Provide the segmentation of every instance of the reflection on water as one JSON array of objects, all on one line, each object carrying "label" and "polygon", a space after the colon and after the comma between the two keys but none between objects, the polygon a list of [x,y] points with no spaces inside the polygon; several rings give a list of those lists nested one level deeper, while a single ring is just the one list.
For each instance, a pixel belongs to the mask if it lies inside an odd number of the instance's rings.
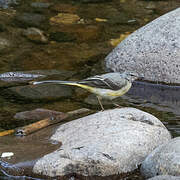
[{"label": "reflection on water", "polygon": [[152,113],[162,121],[171,132],[174,136],[176,136],[180,135],[180,110],[179,112],[180,106],[180,86],[171,86],[159,84],[155,84],[144,82],[135,82],[133,86],[129,92],[128,93],[128,97],[126,98],[134,104],[140,104],[137,106],[140,106],[143,110],[148,111]]},{"label": "reflection on water", "polygon": [[[128,93],[131,98],[132,95],[132,97],[143,100],[145,104],[146,103],[151,103],[155,105],[159,110],[163,110],[164,107],[166,112],[167,111],[170,110],[168,111],[172,112],[177,115],[180,115],[180,110],[179,112],[180,104],[180,86],[171,86],[159,84],[155,84],[142,82],[138,82],[134,83],[133,87]],[[159,109],[158,107],[159,105]]]}]

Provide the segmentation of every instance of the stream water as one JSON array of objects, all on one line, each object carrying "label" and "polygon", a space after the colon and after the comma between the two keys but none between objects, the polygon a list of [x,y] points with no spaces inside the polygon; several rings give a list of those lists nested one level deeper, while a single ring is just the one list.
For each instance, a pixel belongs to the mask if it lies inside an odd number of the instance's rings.
[{"label": "stream water", "polygon": [[[159,1],[139,0],[123,0],[101,1],[82,0],[78,1],[66,0],[23,0],[7,0],[9,1],[0,0],[0,73],[10,72],[8,71],[56,70],[68,73],[64,75],[70,79],[81,79],[86,77],[104,72],[103,65],[103,60],[114,47],[124,38],[129,34],[156,18],[180,6],[180,0],[163,0]],[[1,81],[0,86],[1,90],[0,95],[0,131],[11,129],[31,123],[30,122],[14,119],[14,115],[18,112],[32,110],[38,108],[42,108],[65,112],[85,107],[98,111],[99,109],[96,103],[88,103],[86,98],[89,94],[79,89],[73,89],[72,97],[60,99],[40,99],[29,98],[25,95],[20,98],[18,95],[19,89],[15,88],[23,84],[10,83]],[[161,120],[172,134],[175,137],[180,135],[180,92],[180,87],[155,84],[144,82],[135,82],[133,88],[124,96],[117,101],[122,106],[127,106],[136,107],[152,114]],[[11,147],[14,141],[16,143],[16,137],[12,136],[0,137],[0,152],[7,149],[17,151]],[[62,75],[52,73],[51,78],[61,79]],[[67,14],[63,20],[59,20],[58,15]],[[37,138],[31,137],[32,143],[36,142]],[[110,104],[105,108],[112,108]],[[29,29],[34,26],[36,29]],[[12,89],[8,90],[15,87],[12,94]],[[28,148],[27,143],[24,147]],[[40,152],[41,146],[38,147]],[[22,141],[18,145],[21,146]]]}]

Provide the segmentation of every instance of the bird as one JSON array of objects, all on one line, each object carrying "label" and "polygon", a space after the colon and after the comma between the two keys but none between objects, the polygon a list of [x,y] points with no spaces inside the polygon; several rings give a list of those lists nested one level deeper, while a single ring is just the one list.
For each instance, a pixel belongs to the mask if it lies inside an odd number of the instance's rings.
[{"label": "bird", "polygon": [[78,81],[67,81],[55,80],[35,81],[31,82],[31,84],[35,85],[47,83],[52,83],[65,85],[76,86],[80,87],[87,90],[88,91],[95,94],[103,112],[104,108],[102,104],[101,99],[105,99],[112,100],[123,95],[128,92],[131,87],[134,80],[138,79],[138,74],[134,72],[130,72],[126,71],[122,73],[118,72],[112,72],[99,75],[97,75]]}]

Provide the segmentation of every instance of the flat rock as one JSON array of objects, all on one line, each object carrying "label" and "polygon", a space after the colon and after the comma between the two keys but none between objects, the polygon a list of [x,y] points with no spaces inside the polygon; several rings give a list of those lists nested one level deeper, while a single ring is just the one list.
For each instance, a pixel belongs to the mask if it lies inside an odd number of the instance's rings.
[{"label": "flat rock", "polygon": [[49,8],[51,4],[46,2],[33,2],[32,4],[31,2],[31,7],[36,8],[45,8],[45,9]]},{"label": "flat rock", "polygon": [[148,178],[153,177],[157,175],[165,175],[180,176],[180,137],[177,137],[162,145],[158,147],[152,152],[146,158],[143,162],[141,168],[141,172],[144,176]]},{"label": "flat rock", "polygon": [[20,99],[33,100],[58,100],[56,99],[71,97],[72,95],[72,88],[67,86],[55,84],[47,85],[48,84],[43,84],[41,85],[36,85],[38,86],[31,85],[23,86],[11,87],[4,90],[7,95],[11,95],[16,97]]},{"label": "flat rock", "polygon": [[180,84],[180,70],[179,72],[180,64],[180,12],[180,8],[179,8],[156,19],[150,23],[139,29],[130,35],[117,46],[106,58],[106,69],[113,71],[126,71],[124,70],[134,71],[145,77],[145,81],[146,80],[157,82],[157,81],[167,83],[175,83]]},{"label": "flat rock", "polygon": [[88,176],[98,175],[99,176],[106,176],[119,174],[129,172],[135,170],[148,154],[159,145],[169,141],[171,137],[168,131],[162,123],[155,117],[143,111],[133,108],[116,108],[118,109],[109,110],[101,112],[78,119],[64,124],[59,127],[56,132],[51,138],[51,140],[59,141],[63,142],[61,148],[41,158],[34,164],[33,173],[49,176],[51,177],[62,176],[73,173]]},{"label": "flat rock", "polygon": [[46,77],[46,78],[48,77],[50,79],[57,79],[66,80],[72,77],[76,72],[70,71],[60,70],[52,69],[50,70],[39,70],[25,71],[21,71],[9,72],[1,73],[0,76],[0,87],[7,88],[7,87],[11,87],[19,85],[26,84],[29,82],[27,81],[38,80],[39,80]]},{"label": "flat rock", "polygon": [[8,82],[14,82],[12,81],[21,82],[31,80],[44,77],[46,76],[41,74],[38,73],[38,74],[23,72],[18,71],[16,72],[7,72],[0,74],[0,80]]},{"label": "flat rock", "polygon": [[180,180],[180,176],[176,176],[164,175],[158,175],[160,176],[156,176],[152,178],[148,179],[149,180]]},{"label": "flat rock", "polygon": [[14,117],[15,119],[24,120],[37,120],[35,121],[41,120],[46,118],[55,117],[58,115],[62,115],[62,112],[55,111],[46,109],[45,109],[40,108],[36,109],[29,111],[20,112],[16,113]]},{"label": "flat rock", "polygon": [[68,4],[60,2],[61,3],[56,3],[52,5],[51,9],[56,12],[70,13],[70,14],[74,13],[72,14],[76,14],[79,7],[79,5],[75,4],[69,4],[68,2]]}]

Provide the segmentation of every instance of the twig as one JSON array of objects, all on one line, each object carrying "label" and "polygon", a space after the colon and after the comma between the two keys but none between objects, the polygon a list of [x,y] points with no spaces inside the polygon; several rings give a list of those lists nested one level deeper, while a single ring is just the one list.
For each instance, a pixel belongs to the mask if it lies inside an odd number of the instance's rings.
[{"label": "twig", "polygon": [[77,116],[81,114],[87,113],[91,111],[89,109],[81,108],[83,109],[74,110],[76,111],[71,111],[67,113],[63,113],[60,115],[55,116],[57,117],[52,117],[41,120],[31,124],[25,126],[20,128],[16,128],[15,131],[15,135],[21,136],[25,136],[41,129],[53,124],[55,124],[65,120],[66,119],[70,117]]}]

